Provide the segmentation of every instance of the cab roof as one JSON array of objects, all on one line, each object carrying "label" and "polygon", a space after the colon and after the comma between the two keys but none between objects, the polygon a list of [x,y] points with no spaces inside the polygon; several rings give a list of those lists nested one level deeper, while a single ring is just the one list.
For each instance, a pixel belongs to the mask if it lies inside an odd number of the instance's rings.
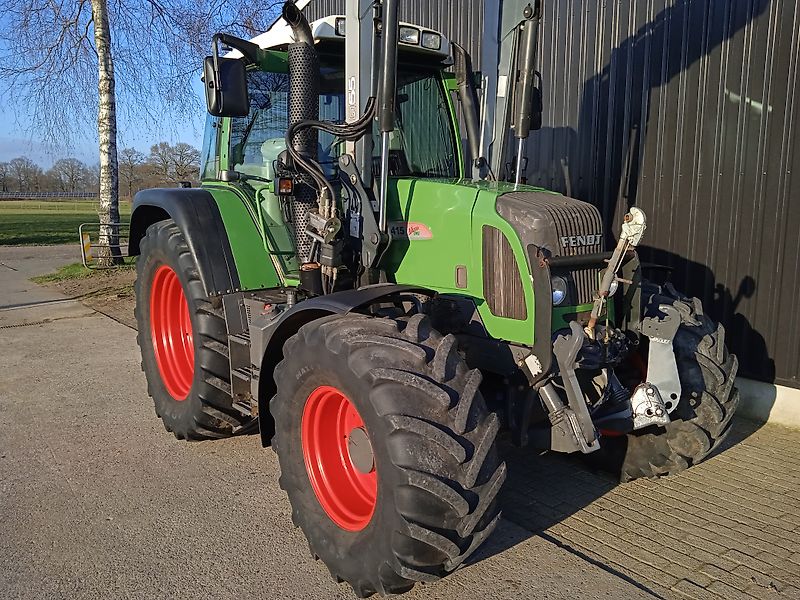
[{"label": "cab roof", "polygon": [[[415,25],[411,23],[401,22],[399,27],[419,32],[417,43],[400,42],[402,48],[435,57],[439,60],[444,60],[450,56],[450,41],[443,35],[437,31]],[[270,50],[279,50],[284,48],[295,41],[291,27],[283,19],[279,19],[265,32],[249,40],[263,49]],[[343,25],[346,18],[342,15],[331,15],[324,18],[316,20],[310,23],[312,34],[317,43],[334,41],[343,42],[345,33]],[[434,39],[438,35],[441,41],[439,48],[427,48],[422,46],[422,41],[427,35]],[[226,56],[233,58],[241,57],[241,52],[234,50]]]}]

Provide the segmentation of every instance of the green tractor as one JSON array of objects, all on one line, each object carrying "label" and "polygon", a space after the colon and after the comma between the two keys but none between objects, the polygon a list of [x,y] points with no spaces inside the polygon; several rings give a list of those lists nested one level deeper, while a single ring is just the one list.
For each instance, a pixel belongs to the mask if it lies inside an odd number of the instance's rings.
[{"label": "green tractor", "polygon": [[[181,440],[202,440],[260,431],[262,443],[276,451],[293,519],[307,537],[312,554],[359,595],[402,593],[420,581],[434,581],[457,569],[491,533],[499,518],[498,495],[507,473],[497,447],[498,433],[520,446],[587,455],[595,464],[617,471],[623,480],[672,474],[700,461],[721,444],[739,400],[733,384],[738,363],[725,349],[722,329],[705,315],[698,301],[643,279],[636,251],[646,226],[644,213],[632,207],[610,251],[595,206],[522,183],[525,140],[541,123],[541,96],[535,67],[539,5],[504,2],[511,51],[503,47],[505,93],[479,103],[469,55],[438,32],[398,21],[398,0],[348,0],[346,14],[309,23],[293,3],[284,5],[283,22],[250,42],[219,33],[203,66],[209,115],[202,157],[202,188],[146,190],[135,196],[129,252],[137,256],[137,334],[150,393],[165,427]],[[508,130],[518,142],[509,182],[493,176],[514,148]],[[459,123],[464,123],[468,145],[462,147]],[[491,163],[486,137],[494,137]]]}]

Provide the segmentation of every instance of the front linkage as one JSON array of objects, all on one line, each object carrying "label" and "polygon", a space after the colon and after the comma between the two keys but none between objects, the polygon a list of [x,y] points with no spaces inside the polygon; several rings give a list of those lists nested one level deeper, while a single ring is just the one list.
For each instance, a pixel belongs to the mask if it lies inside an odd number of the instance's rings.
[{"label": "front linkage", "polygon": [[[724,329],[704,314],[700,301],[683,296],[668,283],[661,287],[641,278],[641,268],[634,249],[640,242],[646,226],[644,213],[634,207],[626,217],[616,250],[604,256],[608,265],[595,296],[594,308],[584,325],[575,320],[553,334],[552,360],[531,354],[517,361],[530,383],[526,402],[509,402],[505,415],[514,440],[559,452],[591,454],[592,463],[619,473],[623,482],[637,477],[664,475],[680,471],[705,458],[725,438],[738,402],[738,393],[733,386],[738,361],[724,347]],[[612,308],[618,322],[615,326],[609,316]],[[552,366],[542,371],[542,363]]]},{"label": "front linkage", "polygon": [[[666,426],[670,421],[669,414],[677,408],[681,392],[681,384],[672,343],[681,321],[677,309],[665,303],[657,307],[662,316],[643,317],[637,322],[628,323],[623,329],[612,326],[607,318],[604,325],[597,325],[600,315],[607,314],[607,302],[620,285],[639,288],[638,261],[634,252],[646,229],[645,215],[640,209],[632,208],[625,218],[618,244],[607,260],[608,264],[597,291],[591,315],[585,327],[573,320],[568,329],[556,334],[552,347],[555,368],[547,374],[534,373],[527,369],[528,378],[536,382],[533,387],[547,413],[550,425],[537,425],[523,437],[554,451],[591,453],[601,449],[599,429],[611,434],[621,435],[653,426]],[[643,380],[630,390],[621,383],[615,369],[624,363],[627,367],[642,335],[649,340],[647,356],[637,355],[637,364],[648,364]],[[621,270],[626,265],[635,269],[634,280],[621,277]],[[640,294],[624,293],[622,302],[638,299]],[[621,314],[640,314],[629,306],[622,306]],[[579,377],[577,371],[593,374],[591,378]],[[581,380],[590,388],[592,393],[583,392]]]}]

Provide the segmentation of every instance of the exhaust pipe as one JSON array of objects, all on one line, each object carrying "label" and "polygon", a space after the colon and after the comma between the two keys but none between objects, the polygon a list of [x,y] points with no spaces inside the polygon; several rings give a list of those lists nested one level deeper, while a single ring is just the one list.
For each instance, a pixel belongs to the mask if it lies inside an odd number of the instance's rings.
[{"label": "exhaust pipe", "polygon": [[[288,119],[290,127],[302,121],[319,120],[319,83],[321,76],[319,58],[314,46],[313,34],[306,18],[293,2],[288,1],[283,5],[282,16],[292,29],[296,41],[288,46],[289,87],[288,100]],[[312,242],[307,233],[310,211],[318,206],[315,190],[306,183],[295,186],[295,196],[289,204],[289,210],[294,228],[295,247],[300,261],[307,262],[310,258],[312,250]],[[318,133],[316,129],[305,128],[294,134],[291,144],[295,151],[303,157],[314,161],[318,161]]]},{"label": "exhaust pipe", "polygon": [[[290,127],[300,121],[319,119],[319,88],[320,72],[319,59],[315,49],[313,37],[310,26],[306,18],[293,2],[286,2],[283,8],[283,17],[291,27],[296,41],[288,46],[288,62],[290,85],[288,97],[288,114]],[[315,129],[304,129],[297,133],[292,141],[294,149],[305,157],[316,160],[318,155],[317,141],[319,137]]]},{"label": "exhaust pipe", "polygon": [[302,13],[293,2],[286,2],[283,7],[282,12],[282,17],[292,28],[296,43],[304,43],[313,47],[314,43],[313,36],[309,23]]}]

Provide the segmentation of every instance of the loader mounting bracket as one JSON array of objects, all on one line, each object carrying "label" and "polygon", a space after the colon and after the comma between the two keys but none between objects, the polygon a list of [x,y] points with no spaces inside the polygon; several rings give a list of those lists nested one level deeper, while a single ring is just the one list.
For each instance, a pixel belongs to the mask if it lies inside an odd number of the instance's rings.
[{"label": "loader mounting bracket", "polygon": [[677,408],[682,392],[673,345],[673,341],[681,323],[681,316],[677,309],[669,305],[661,304],[658,310],[665,315],[663,318],[649,317],[642,319],[640,330],[649,340],[647,383],[656,387],[668,412],[672,412]]}]

